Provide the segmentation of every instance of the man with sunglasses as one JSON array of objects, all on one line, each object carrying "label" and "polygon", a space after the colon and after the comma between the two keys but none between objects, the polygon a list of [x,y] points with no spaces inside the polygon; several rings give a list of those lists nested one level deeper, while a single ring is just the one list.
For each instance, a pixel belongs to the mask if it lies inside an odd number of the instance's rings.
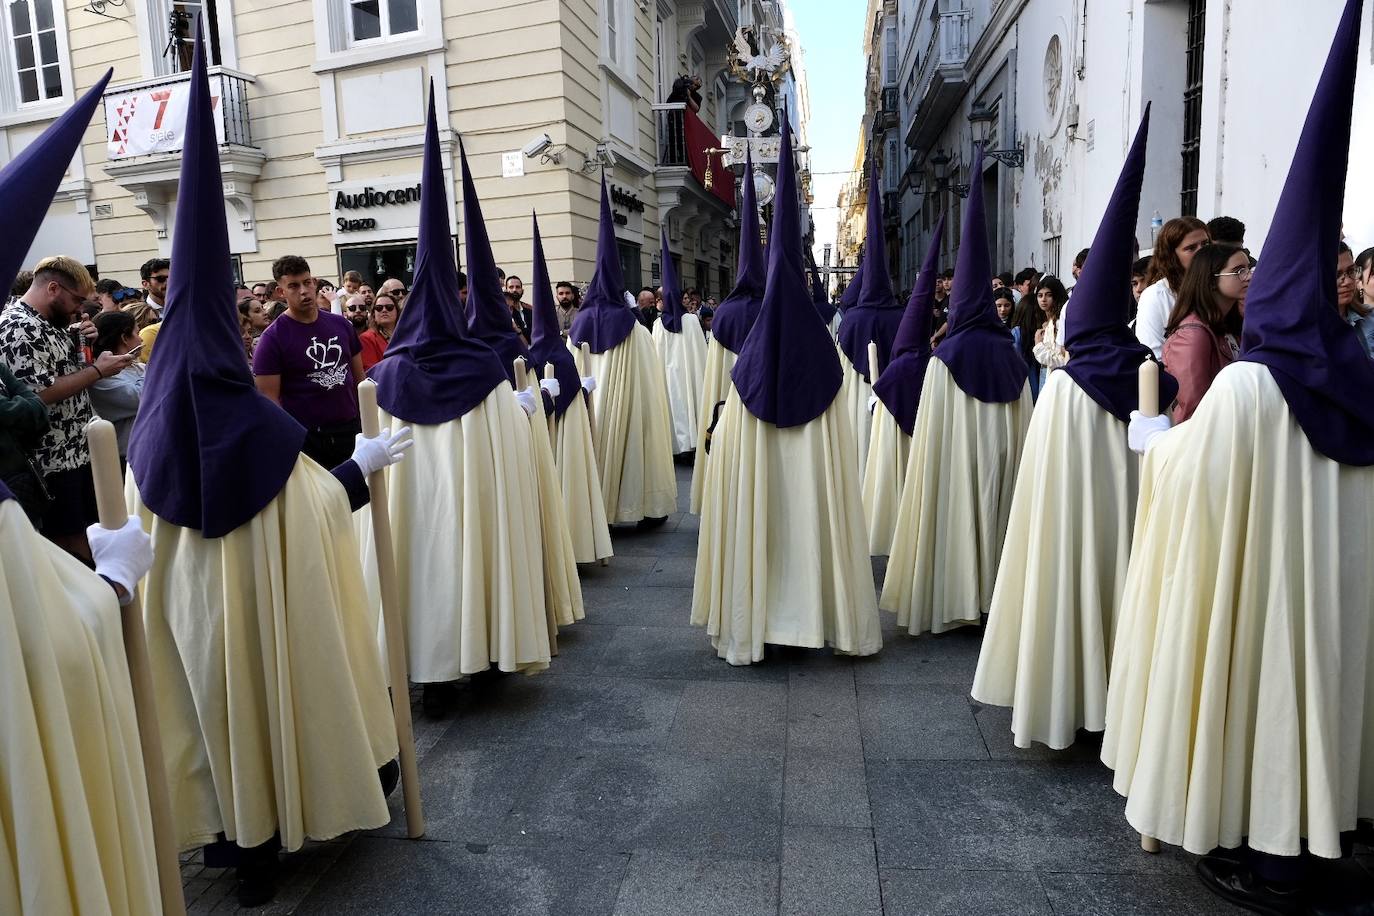
[{"label": "man with sunglasses", "polygon": [[40,260],[28,291],[0,316],[0,359],[10,367],[16,377],[34,390],[49,409],[51,426],[33,454],[35,471],[48,495],[39,528],[50,540],[84,561],[91,558],[85,529],[97,520],[92,473],[83,427],[93,418],[87,389],[100,380],[115,375],[133,362],[134,355],[96,354],[93,364],[85,361],[82,346],[95,338],[95,327],[88,321],[72,324],[87,298],[93,295],[96,287],[85,267],[72,258],[61,256]]},{"label": "man with sunglasses", "polygon": [[163,258],[154,258],[145,262],[140,269],[140,273],[143,289],[147,292],[146,300],[160,319],[161,318],[168,287],[170,260]]}]

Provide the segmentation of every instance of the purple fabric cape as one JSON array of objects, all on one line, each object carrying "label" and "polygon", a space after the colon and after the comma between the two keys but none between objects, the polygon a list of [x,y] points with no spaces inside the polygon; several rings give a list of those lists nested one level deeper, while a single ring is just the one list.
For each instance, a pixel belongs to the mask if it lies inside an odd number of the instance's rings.
[{"label": "purple fabric cape", "polygon": [[1354,466],[1368,466],[1374,463],[1374,368],[1348,324],[1341,320],[1335,306],[1335,271],[1348,166],[1363,0],[1347,1],[1319,82],[1248,294],[1240,358],[1267,366],[1314,450],[1335,461]]},{"label": "purple fabric cape", "polygon": [[865,381],[871,381],[867,349],[870,340],[877,344],[881,367],[891,362],[892,347],[904,312],[894,293],[888,270],[879,172],[875,160],[869,177],[865,253],[860,272],[860,288],[853,306],[844,311],[838,333],[839,346]]},{"label": "purple fabric cape", "polygon": [[736,282],[729,295],[716,308],[711,330],[714,340],[734,354],[739,353],[762,308],[767,268],[760,239],[760,222],[753,179],[752,153],[747,151],[745,176],[741,184],[739,249]]},{"label": "purple fabric cape", "polygon": [[784,429],[809,423],[829,408],[841,388],[843,375],[833,341],[815,309],[802,273],[801,244],[802,237],[798,208],[798,194],[790,122],[784,108],[775,209],[770,234],[766,288],[762,309],[732,371],[732,378],[745,407],[758,419]]},{"label": "purple fabric cape", "polygon": [[222,537],[250,520],[280,493],[300,457],[306,429],[277,405],[259,393],[245,357],[234,295],[217,137],[213,118],[202,36],[198,27],[191,74],[171,259],[173,264],[157,348],[158,358],[150,362],[129,444],[129,465],[144,503],[161,519],[200,532],[207,538]]},{"label": "purple fabric cape", "polygon": [[508,376],[510,369],[488,345],[469,337],[458,294],[459,280],[447,210],[446,181],[440,156],[433,89],[431,85],[422,171],[420,223],[414,277],[404,308],[383,359],[368,373],[378,384],[378,404],[391,415],[410,423],[436,425],[460,418],[484,401]]},{"label": "purple fabric cape", "polygon": [[[1097,404],[1122,421],[1128,421],[1130,412],[1138,407],[1138,380],[1140,364],[1153,357],[1152,350],[1140,343],[1128,325],[1132,295],[1129,272],[1134,256],[1135,229],[1145,165],[1150,111],[1148,104],[1090,249],[1091,254],[1074,289],[1072,305],[1066,309],[1064,345],[1071,357],[1064,369]],[[1177,395],[1177,382],[1160,368],[1160,407],[1166,409]]]},{"label": "purple fabric cape", "polygon": [[480,204],[461,139],[459,143],[464,236],[468,272],[468,294],[464,304],[469,336],[491,348],[499,356],[508,380],[516,387],[520,387],[514,373],[514,361],[521,357],[532,368],[529,350],[515,329],[505,300]]},{"label": "purple fabric cape", "polygon": [[934,299],[938,274],[940,247],[946,218],[943,213],[938,220],[920,272],[907,305],[893,345],[891,363],[880,371],[879,380],[873,384],[874,391],[906,435],[912,435],[926,372],[932,352],[931,343]]},{"label": "purple fabric cape", "polygon": [[574,358],[562,338],[537,217],[532,215],[533,235],[532,278],[533,283],[530,358],[542,377],[545,365],[552,363],[555,368],[555,377],[560,387],[559,396],[553,400],[555,417],[561,417],[581,390],[581,381]]},{"label": "purple fabric cape", "polygon": [[637,323],[636,315],[624,301],[624,284],[614,229],[614,223],[604,174],[601,181],[601,195],[596,268],[591,283],[570,329],[569,338],[576,347],[584,342],[588,343],[592,352],[599,354],[617,346],[629,337]]},{"label": "purple fabric cape", "polygon": [[982,175],[983,151],[980,147],[975,155],[970,179],[971,187],[966,207],[955,271],[953,292],[950,298],[947,336],[936,349],[934,356],[946,365],[956,383],[965,394],[987,403],[1005,403],[1017,400],[1028,378],[1028,367],[1014,347],[1010,331],[996,315],[990,282],[992,273],[985,219]]},{"label": "purple fabric cape", "polygon": [[682,296],[675,265],[670,254],[665,226],[661,228],[661,286],[663,293],[663,308],[660,316],[664,329],[670,333],[681,333],[684,310],[682,303]]}]

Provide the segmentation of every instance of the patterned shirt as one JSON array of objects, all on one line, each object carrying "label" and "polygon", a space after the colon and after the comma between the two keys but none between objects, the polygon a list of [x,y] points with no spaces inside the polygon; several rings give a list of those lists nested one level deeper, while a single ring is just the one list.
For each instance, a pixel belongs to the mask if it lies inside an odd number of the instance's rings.
[{"label": "patterned shirt", "polygon": [[[69,330],[54,325],[21,300],[7,307],[0,316],[0,356],[18,378],[38,393],[49,387],[59,378],[78,371],[87,365]],[[38,446],[35,455],[38,466],[44,475],[81,468],[91,462],[83,427],[93,418],[88,394],[84,390],[73,396],[49,406],[51,427]]]}]

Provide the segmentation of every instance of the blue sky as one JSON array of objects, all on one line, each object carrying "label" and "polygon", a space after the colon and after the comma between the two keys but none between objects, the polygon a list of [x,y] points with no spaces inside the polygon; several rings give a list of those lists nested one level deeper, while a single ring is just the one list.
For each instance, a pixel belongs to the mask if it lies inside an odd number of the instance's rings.
[{"label": "blue sky", "polygon": [[819,264],[823,243],[834,241],[838,211],[833,207],[846,174],[820,174],[844,172],[852,168],[863,105],[865,63],[862,40],[867,4],[864,0],[788,0],[787,6],[792,12],[803,49],[811,109],[808,137],[812,149],[811,162],[813,173],[814,217],[816,224],[816,256]]}]

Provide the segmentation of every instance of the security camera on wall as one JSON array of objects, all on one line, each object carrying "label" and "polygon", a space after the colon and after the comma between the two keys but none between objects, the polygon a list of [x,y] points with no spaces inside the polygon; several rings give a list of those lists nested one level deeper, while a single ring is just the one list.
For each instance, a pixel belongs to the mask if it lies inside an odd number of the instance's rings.
[{"label": "security camera on wall", "polygon": [[554,144],[551,138],[546,132],[538,136],[525,145],[522,151],[525,157],[532,159],[540,155],[550,148]]},{"label": "security camera on wall", "polygon": [[617,163],[617,157],[607,144],[599,144],[596,149],[596,157],[599,163],[606,168],[614,168]]}]

